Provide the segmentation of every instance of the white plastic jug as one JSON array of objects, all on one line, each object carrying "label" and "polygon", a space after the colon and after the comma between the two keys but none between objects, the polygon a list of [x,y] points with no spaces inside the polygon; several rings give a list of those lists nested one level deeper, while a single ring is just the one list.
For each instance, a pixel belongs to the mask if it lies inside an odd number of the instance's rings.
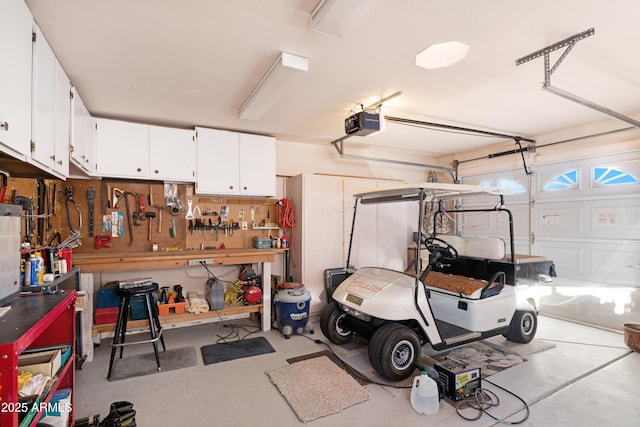
[{"label": "white plastic jug", "polygon": [[439,396],[438,387],[435,381],[428,376],[427,372],[422,372],[421,375],[414,378],[413,386],[411,392],[411,405],[417,412],[427,415],[432,415],[437,413],[439,409]]}]

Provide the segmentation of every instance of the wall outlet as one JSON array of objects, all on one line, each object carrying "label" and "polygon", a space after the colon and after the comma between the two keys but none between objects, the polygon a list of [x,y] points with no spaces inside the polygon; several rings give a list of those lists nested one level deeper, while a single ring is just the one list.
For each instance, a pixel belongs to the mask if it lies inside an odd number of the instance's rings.
[{"label": "wall outlet", "polygon": [[248,225],[247,221],[243,221],[242,224],[242,230],[246,230],[248,229]]},{"label": "wall outlet", "polygon": [[208,265],[210,265],[214,264],[214,260],[213,258],[209,258],[203,259],[205,258],[201,259],[189,259],[188,261],[188,265],[191,266],[201,265],[202,261],[203,262]]}]

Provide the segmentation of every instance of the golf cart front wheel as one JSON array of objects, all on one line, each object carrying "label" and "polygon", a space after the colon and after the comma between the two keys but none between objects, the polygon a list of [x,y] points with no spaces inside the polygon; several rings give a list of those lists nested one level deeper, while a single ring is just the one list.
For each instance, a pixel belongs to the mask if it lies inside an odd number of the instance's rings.
[{"label": "golf cart front wheel", "polygon": [[341,310],[336,302],[332,302],[325,307],[322,312],[320,322],[321,329],[324,335],[332,342],[339,345],[345,344],[351,340],[353,333],[345,321],[347,314]]},{"label": "golf cart front wheel", "polygon": [[398,381],[408,378],[414,371],[414,366],[420,355],[420,344],[417,334],[406,326],[395,323],[388,323],[383,325],[375,331],[370,340],[369,345],[369,358],[372,365],[377,372],[382,376],[393,381]]},{"label": "golf cart front wheel", "polygon": [[528,343],[532,341],[536,333],[537,327],[537,316],[534,311],[526,310],[517,310],[512,318],[508,332],[504,336],[510,341],[518,343]]}]

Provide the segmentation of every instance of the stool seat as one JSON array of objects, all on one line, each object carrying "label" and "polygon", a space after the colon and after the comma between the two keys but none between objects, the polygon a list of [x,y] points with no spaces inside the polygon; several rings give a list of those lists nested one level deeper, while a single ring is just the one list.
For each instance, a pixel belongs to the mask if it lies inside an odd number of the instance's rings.
[{"label": "stool seat", "polygon": [[129,296],[142,296],[147,293],[157,292],[159,288],[158,284],[156,282],[146,285],[129,288],[123,289],[118,286],[114,287],[114,293],[118,296],[122,297]]},{"label": "stool seat", "polygon": [[[120,358],[122,358],[124,346],[129,345],[147,343],[152,343],[154,350],[157,365],[159,372],[161,369],[157,343],[160,340],[164,351],[166,351],[165,343],[162,333],[162,329],[159,318],[157,305],[153,298],[153,294],[158,291],[158,283],[154,283],[123,289],[116,283],[114,294],[120,297],[120,302],[117,321],[113,339],[110,361],[107,379],[111,376],[115,359],[115,355],[118,347],[120,348]],[[148,340],[125,343],[128,317],[132,297],[144,297],[144,305],[145,305],[151,338]]]}]

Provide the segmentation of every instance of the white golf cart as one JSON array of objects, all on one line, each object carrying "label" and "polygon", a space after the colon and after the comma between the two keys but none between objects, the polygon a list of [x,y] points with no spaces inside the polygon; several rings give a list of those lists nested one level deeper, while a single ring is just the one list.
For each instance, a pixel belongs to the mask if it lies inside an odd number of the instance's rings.
[{"label": "white golf cart", "polygon": [[[334,344],[346,344],[355,334],[369,340],[368,354],[371,364],[380,375],[391,380],[401,380],[411,375],[420,356],[421,346],[428,342],[436,351],[502,334],[510,341],[526,343],[533,339],[537,328],[537,307],[534,300],[521,295],[532,282],[547,281],[555,274],[553,262],[541,257],[515,255],[512,213],[504,207],[504,195],[512,194],[509,190],[460,184],[424,183],[417,185],[405,185],[362,192],[355,195],[354,218],[351,234],[353,240],[358,202],[365,204],[404,202],[419,203],[417,230],[424,231],[425,208],[439,200],[433,219],[433,231],[428,238],[421,232],[416,247],[415,268],[402,272],[378,267],[350,268],[351,243],[347,260],[348,277],[335,289],[322,313],[320,322],[322,331]],[[510,254],[506,254],[506,245],[502,238],[473,236],[465,239],[452,234],[436,234],[436,224],[441,214],[456,219],[466,212],[492,212],[508,215]],[[489,209],[455,209],[453,201],[473,196],[491,197],[497,200]],[[421,254],[423,245],[429,252],[427,265],[422,269]]]}]

